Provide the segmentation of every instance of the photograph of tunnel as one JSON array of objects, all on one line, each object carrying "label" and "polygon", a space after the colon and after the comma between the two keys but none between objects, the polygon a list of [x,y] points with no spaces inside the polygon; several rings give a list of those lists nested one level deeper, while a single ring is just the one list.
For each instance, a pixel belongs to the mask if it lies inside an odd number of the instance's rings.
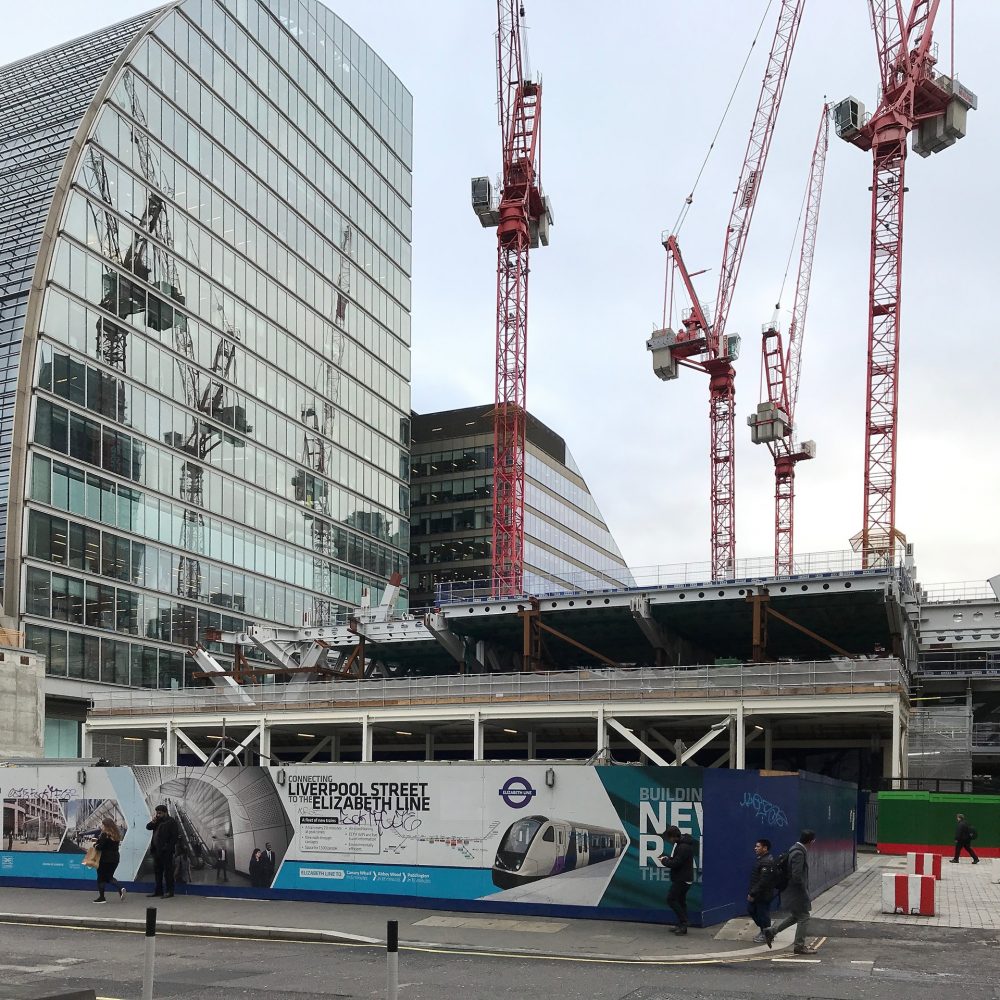
[{"label": "photograph of tunnel", "polygon": [[[157,805],[164,803],[180,827],[176,872],[182,883],[203,884],[223,881],[263,888],[270,886],[285,854],[292,831],[274,786],[266,770],[257,767],[237,768],[174,768],[134,767],[135,778],[145,798],[151,815]],[[139,876],[152,872],[152,862],[147,852]]]},{"label": "photograph of tunnel", "polygon": [[10,851],[25,851],[48,852],[59,850],[67,825],[65,815],[66,801],[47,796],[32,796],[3,799],[3,849]]}]

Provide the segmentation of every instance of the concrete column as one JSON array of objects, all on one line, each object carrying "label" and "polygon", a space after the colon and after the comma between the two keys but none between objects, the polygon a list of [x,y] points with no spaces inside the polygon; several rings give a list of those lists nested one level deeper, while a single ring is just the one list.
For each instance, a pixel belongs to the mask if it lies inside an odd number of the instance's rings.
[{"label": "concrete column", "polygon": [[271,730],[268,724],[262,719],[260,726],[259,743],[259,754],[261,766],[268,766],[270,762],[271,744]]},{"label": "concrete column", "polygon": [[473,714],[473,760],[478,761],[484,760],[484,731],[479,711]]},{"label": "concrete column", "polygon": [[608,729],[606,724],[604,706],[599,706],[597,713],[596,742],[596,752],[600,753],[603,750],[608,747],[609,742]]},{"label": "concrete column", "polygon": [[81,724],[81,756],[85,758],[93,757],[93,737],[88,724],[85,722]]},{"label": "concrete column", "polygon": [[764,770],[770,770],[773,768],[773,731],[771,726],[766,726],[764,733]]},{"label": "concrete column", "polygon": [[902,730],[900,769],[900,776],[904,778],[908,777],[909,737],[909,730],[908,725],[905,725]]},{"label": "concrete column", "polygon": [[147,751],[147,759],[146,763],[153,766],[157,766],[163,763],[164,744],[162,740],[156,739],[149,739],[146,741]]},{"label": "concrete column", "polygon": [[329,751],[329,759],[331,763],[340,763],[340,733],[335,731],[331,736],[331,739]]},{"label": "concrete column", "polygon": [[899,703],[898,699],[893,703],[892,714],[892,728],[890,769],[885,776],[889,778],[902,777],[900,765],[902,741],[901,720]]},{"label": "concrete column", "polygon": [[744,769],[746,765],[746,741],[744,707],[743,700],[737,703],[735,735],[735,753],[730,755],[730,768]]},{"label": "concrete column", "polygon": [[537,759],[537,753],[536,744],[537,742],[535,730],[529,730],[527,734],[527,753],[529,761]]},{"label": "concrete column", "polygon": [[164,744],[163,764],[166,766],[177,766],[177,738],[172,724],[169,720],[166,724],[166,730]]},{"label": "concrete column", "polygon": [[361,756],[362,762],[371,762],[373,759],[373,730],[370,724],[369,718],[366,713],[362,718],[362,725]]},{"label": "concrete column", "polygon": [[425,735],[425,761],[434,761],[435,747],[434,735],[432,731],[428,731]]}]

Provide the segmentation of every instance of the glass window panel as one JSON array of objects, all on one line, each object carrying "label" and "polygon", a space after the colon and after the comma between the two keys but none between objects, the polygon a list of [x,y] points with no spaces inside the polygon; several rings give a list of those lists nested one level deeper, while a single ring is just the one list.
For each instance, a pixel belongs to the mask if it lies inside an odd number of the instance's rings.
[{"label": "glass window panel", "polygon": [[42,455],[32,455],[31,499],[50,504],[52,495],[51,482],[51,460]]},{"label": "glass window panel", "polygon": [[50,614],[50,573],[46,570],[38,569],[29,567],[26,574],[26,613],[48,618]]},{"label": "glass window panel", "polygon": [[74,413],[70,415],[69,436],[69,452],[71,456],[92,465],[100,465],[100,425],[96,422]]},{"label": "glass window panel", "polygon": [[86,505],[87,499],[86,494],[85,475],[83,471],[72,467],[67,467],[68,508],[70,512],[82,515],[86,513]]},{"label": "glass window panel", "polygon": [[35,433],[35,441],[41,445],[63,453],[68,452],[68,410],[41,399],[37,402]]}]

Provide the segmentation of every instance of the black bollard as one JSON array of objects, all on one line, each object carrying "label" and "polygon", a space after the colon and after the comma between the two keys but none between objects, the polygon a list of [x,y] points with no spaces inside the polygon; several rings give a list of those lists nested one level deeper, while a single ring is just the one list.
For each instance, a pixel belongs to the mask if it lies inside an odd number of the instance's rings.
[{"label": "black bollard", "polygon": [[154,965],[155,959],[156,918],[157,912],[155,907],[147,907],[146,912],[145,951],[145,957],[143,979],[143,1000],[152,1000],[153,996]]},{"label": "black bollard", "polygon": [[398,996],[398,921],[390,920],[387,924],[387,1000],[397,1000]]}]

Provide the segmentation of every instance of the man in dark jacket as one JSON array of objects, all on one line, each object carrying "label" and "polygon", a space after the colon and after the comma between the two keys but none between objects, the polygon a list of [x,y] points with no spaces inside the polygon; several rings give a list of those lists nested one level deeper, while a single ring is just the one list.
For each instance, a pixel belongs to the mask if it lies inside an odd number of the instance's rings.
[{"label": "man in dark jacket", "polygon": [[673,845],[671,854],[661,856],[660,863],[670,871],[671,887],[667,897],[667,903],[677,916],[678,922],[671,932],[680,935],[687,934],[689,925],[686,898],[689,889],[694,880],[694,858],[696,843],[689,834],[684,834],[675,826],[669,826],[665,832],[666,839]]},{"label": "man in dark jacket", "polygon": [[950,863],[959,863],[960,854],[963,849],[973,858],[973,864],[977,864],[979,860],[971,845],[972,843],[972,829],[963,814],[957,814],[956,819],[957,824],[955,835],[955,855]]},{"label": "man in dark jacket", "polygon": [[811,830],[801,830],[800,838],[788,851],[789,882],[787,888],[781,892],[781,900],[783,907],[789,911],[788,915],[776,925],[763,930],[765,942],[770,949],[776,935],[794,923],[796,927],[793,950],[795,954],[814,954],[816,950],[805,943],[811,909],[809,882],[808,850],[815,839],[815,833]]},{"label": "man in dark jacket", "polygon": [[152,831],[151,846],[151,853],[154,861],[155,891],[148,896],[170,898],[174,896],[174,854],[179,838],[179,826],[175,818],[169,816],[167,806],[162,804],[155,807],[153,820],[147,824],[146,829]]},{"label": "man in dark jacket", "polygon": [[754,851],[757,859],[751,874],[747,897],[749,914],[760,930],[753,940],[757,943],[765,943],[764,930],[771,926],[771,903],[774,897],[775,862],[771,854],[771,842],[765,838],[761,838],[754,844]]}]

